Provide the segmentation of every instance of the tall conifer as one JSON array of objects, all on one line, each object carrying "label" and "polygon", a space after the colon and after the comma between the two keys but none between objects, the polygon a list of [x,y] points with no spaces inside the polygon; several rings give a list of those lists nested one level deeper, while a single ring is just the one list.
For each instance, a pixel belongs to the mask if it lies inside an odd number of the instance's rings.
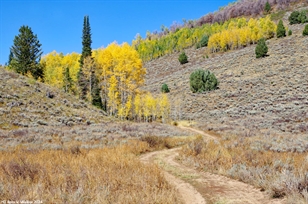
[{"label": "tall conifer", "polygon": [[80,98],[84,100],[86,99],[87,93],[88,91],[87,80],[83,71],[83,69],[84,59],[87,57],[91,57],[92,52],[91,45],[92,42],[91,37],[91,30],[89,20],[89,16],[85,16],[84,19],[83,27],[82,42],[83,47],[82,48],[82,53],[79,61],[80,65],[80,69],[78,75],[78,84],[80,92]]}]

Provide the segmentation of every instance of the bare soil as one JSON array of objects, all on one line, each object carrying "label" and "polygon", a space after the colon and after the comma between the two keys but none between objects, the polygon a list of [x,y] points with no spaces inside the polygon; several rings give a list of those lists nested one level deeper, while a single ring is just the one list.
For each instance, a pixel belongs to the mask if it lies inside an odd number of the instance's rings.
[{"label": "bare soil", "polygon": [[[286,202],[284,200],[274,199],[270,199],[266,193],[250,185],[226,177],[205,172],[198,171],[191,167],[186,166],[177,161],[178,151],[180,148],[171,149],[153,152],[146,154],[141,157],[141,161],[146,162],[156,162],[163,170],[167,181],[176,188],[184,203],[195,204],[203,203],[212,204],[216,203],[239,204],[281,204]],[[180,127],[183,129],[193,131],[209,139],[215,139],[215,137],[196,129],[185,127]]]}]

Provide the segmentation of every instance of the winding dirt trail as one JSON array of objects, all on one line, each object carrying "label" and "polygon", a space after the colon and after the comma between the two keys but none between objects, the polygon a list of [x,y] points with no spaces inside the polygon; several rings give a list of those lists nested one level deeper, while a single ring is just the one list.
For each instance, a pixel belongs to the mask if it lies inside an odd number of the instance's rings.
[{"label": "winding dirt trail", "polygon": [[[187,204],[213,204],[217,203],[228,204],[280,204],[285,203],[281,200],[269,199],[266,194],[250,185],[222,176],[205,172],[201,172],[186,166],[176,161],[176,157],[178,156],[178,150],[181,148],[174,148],[176,149],[171,149],[153,152],[146,154],[141,157],[141,161],[146,163],[151,162],[155,162],[161,167],[168,182],[176,188],[184,203]],[[192,131],[202,135],[210,140],[211,139],[216,139],[215,137],[203,132],[202,131],[187,127],[180,127],[180,128]]]}]

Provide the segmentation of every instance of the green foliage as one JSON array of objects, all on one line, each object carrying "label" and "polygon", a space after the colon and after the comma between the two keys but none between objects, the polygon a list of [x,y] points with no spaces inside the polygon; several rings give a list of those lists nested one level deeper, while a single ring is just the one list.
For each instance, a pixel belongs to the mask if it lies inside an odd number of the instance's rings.
[{"label": "green foliage", "polygon": [[69,71],[69,67],[66,67],[64,70],[63,77],[64,75],[63,80],[63,85],[64,91],[68,93],[69,91],[70,93],[73,85],[73,81],[70,75]]},{"label": "green foliage", "polygon": [[291,36],[292,34],[292,30],[288,30],[288,36]]},{"label": "green foliage", "polygon": [[206,35],[204,36],[203,36],[201,40],[196,44],[196,48],[198,49],[202,47],[206,47],[208,44],[209,38],[210,37]]},{"label": "green foliage", "polygon": [[289,21],[291,25],[293,24],[297,24],[304,23],[308,22],[308,17],[307,19],[306,11],[302,10],[304,11],[298,12],[300,11],[296,11],[292,12],[290,16],[289,17]]},{"label": "green foliage", "polygon": [[88,57],[92,55],[91,42],[92,44],[91,35],[91,30],[89,20],[89,16],[85,16],[84,19],[83,27],[82,44],[83,45],[82,49],[82,53],[79,61],[80,65],[80,70],[78,73],[78,84],[80,92],[79,93],[81,99],[85,100],[87,95],[88,90],[87,87],[86,79],[83,69],[84,60]]},{"label": "green foliage", "polygon": [[300,13],[298,12],[300,11],[293,11],[289,17],[289,20],[288,18],[290,25],[296,24],[300,23],[298,21],[298,17]]},{"label": "green foliage", "polygon": [[11,53],[9,58],[9,62],[10,68],[19,73],[24,75],[28,74],[32,75],[35,79],[39,79],[39,78],[43,79],[43,67],[39,63],[42,54],[41,45],[36,34],[35,36],[30,27],[26,26],[22,26],[19,30],[19,34],[14,38],[14,43],[11,49]]},{"label": "green foliage", "polygon": [[265,8],[264,9],[266,13],[269,13],[271,11],[271,7],[268,1],[267,1],[265,5]]},{"label": "green foliage", "polygon": [[92,98],[92,105],[93,105],[101,109],[103,109],[103,105],[101,96],[100,95],[101,89],[99,85],[99,81],[97,77],[94,75],[90,77],[93,77],[92,82],[93,83],[92,86],[91,94]]},{"label": "green foliage", "polygon": [[268,51],[268,47],[267,46],[264,38],[261,38],[258,42],[258,43],[255,49],[256,58],[258,58],[265,57],[266,56]]},{"label": "green foliage", "polygon": [[82,44],[83,45],[82,49],[82,53],[80,59],[80,65],[82,68],[84,61],[84,59],[87,57],[92,55],[92,51],[91,44],[92,43],[91,36],[91,30],[89,20],[89,16],[85,16],[84,19],[83,27]]},{"label": "green foliage", "polygon": [[178,59],[181,64],[183,64],[188,63],[188,58],[186,54],[184,53],[186,52],[182,52],[179,56],[179,58]]},{"label": "green foliage", "polygon": [[286,36],[286,30],[283,24],[282,20],[280,20],[278,24],[276,33],[277,37],[277,38],[281,38]]},{"label": "green foliage", "polygon": [[161,92],[164,93],[169,93],[170,91],[167,84],[165,83],[164,83],[161,88]]},{"label": "green foliage", "polygon": [[78,83],[79,95],[80,99],[85,100],[87,95],[88,89],[88,85],[87,80],[82,68],[80,68],[80,69],[77,76],[78,78]]},{"label": "green foliage", "polygon": [[307,36],[308,34],[308,24],[307,24],[304,29],[303,32],[303,36]]},{"label": "green foliage", "polygon": [[190,88],[193,93],[199,92],[199,93],[207,91],[209,91],[217,89],[219,83],[217,79],[214,74],[207,70],[206,71],[199,69],[190,74]]},{"label": "green foliage", "polygon": [[304,11],[304,10],[300,12],[298,18],[298,22],[303,24],[304,23],[308,22],[308,20],[307,16],[306,11]]},{"label": "green foliage", "polygon": [[10,52],[8,60],[7,65],[10,65],[12,60],[13,60],[14,57],[12,52],[10,49]]}]

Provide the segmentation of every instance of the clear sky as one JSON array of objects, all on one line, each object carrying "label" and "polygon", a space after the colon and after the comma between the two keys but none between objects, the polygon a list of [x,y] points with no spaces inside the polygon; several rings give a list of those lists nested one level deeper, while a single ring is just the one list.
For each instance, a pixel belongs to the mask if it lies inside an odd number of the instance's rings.
[{"label": "clear sky", "polygon": [[169,26],[175,21],[182,23],[182,19],[191,20],[197,19],[206,14],[218,10],[219,7],[227,5],[230,0],[127,0],[90,0],[88,1],[82,0],[0,0],[0,43],[1,47],[0,54],[0,64],[4,65],[7,62],[10,48],[13,43],[14,36],[18,35],[20,26],[25,25],[31,27],[33,32],[37,35],[42,47],[44,55],[54,50],[65,54],[73,52],[81,53],[82,46],[81,42],[83,19],[85,15],[89,16],[92,35],[92,50],[104,46],[104,47],[116,40],[120,44],[124,42],[131,43],[138,32],[144,37],[147,30],[151,32],[160,30],[161,25]]}]

